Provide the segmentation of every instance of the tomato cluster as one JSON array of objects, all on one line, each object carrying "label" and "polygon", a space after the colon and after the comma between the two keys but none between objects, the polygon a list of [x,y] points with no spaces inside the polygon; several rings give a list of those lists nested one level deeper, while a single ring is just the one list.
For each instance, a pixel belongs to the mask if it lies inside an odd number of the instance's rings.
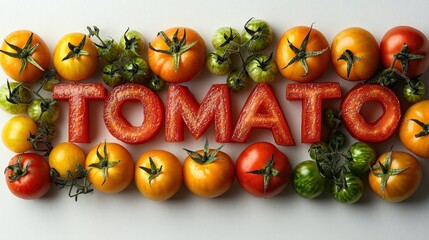
[{"label": "tomato cluster", "polygon": [[[214,50],[207,54],[205,42],[196,30],[185,27],[176,27],[161,31],[147,44],[142,33],[128,28],[118,41],[100,38],[100,30],[96,27],[88,27],[89,34],[71,33],[62,37],[55,47],[52,57],[46,44],[37,34],[24,30],[14,32],[7,36],[0,48],[0,64],[6,74],[15,81],[9,81],[0,88],[0,107],[8,113],[20,115],[12,118],[3,127],[2,138],[6,147],[16,153],[5,172],[9,187],[13,193],[22,198],[39,198],[47,192],[52,182],[60,188],[69,188],[69,195],[74,198],[96,190],[108,193],[116,193],[124,190],[134,181],[142,195],[154,200],[165,200],[171,197],[180,189],[183,182],[192,193],[205,198],[217,197],[229,190],[236,178],[244,190],[257,197],[271,197],[280,193],[290,181],[298,194],[307,198],[316,198],[328,186],[333,197],[341,203],[354,203],[361,197],[364,185],[361,178],[368,176],[371,189],[386,200],[401,201],[409,197],[420,185],[421,169],[418,160],[408,153],[390,150],[378,158],[368,142],[385,142],[399,129],[400,142],[413,153],[423,158],[429,158],[429,121],[427,112],[426,87],[421,78],[429,66],[429,43],[423,32],[408,26],[401,26],[390,29],[383,37],[379,45],[373,35],[364,29],[355,27],[341,30],[330,44],[321,32],[311,26],[299,26],[289,29],[280,37],[274,53],[268,54],[263,53],[274,39],[272,29],[266,21],[252,18],[245,23],[241,34],[233,27],[221,27],[214,32],[211,41]],[[293,171],[287,156],[270,142],[257,142],[244,149],[235,162],[221,148],[210,149],[207,142],[203,149],[198,151],[186,150],[188,156],[182,163],[171,153],[161,150],[144,152],[135,163],[127,149],[118,143],[106,142],[97,145],[86,155],[76,143],[90,143],[88,101],[104,101],[103,119],[110,133],[123,143],[138,144],[149,141],[165,126],[164,137],[167,142],[183,142],[185,126],[195,139],[200,139],[213,122],[217,142],[246,142],[254,127],[271,130],[276,145],[293,146],[295,142],[277,98],[271,87],[279,72],[284,78],[296,82],[286,85],[286,99],[302,101],[301,143],[312,143],[309,153],[312,159],[297,164]],[[205,66],[213,75],[227,75],[226,84],[213,84],[200,104],[187,87],[180,84],[197,78]],[[323,110],[322,100],[342,98],[340,82],[314,82],[326,72],[331,64],[340,78],[357,83],[344,95],[339,109]],[[53,145],[51,142],[55,132],[54,124],[59,115],[59,108],[56,101],[69,101],[69,142]],[[230,92],[239,92],[248,86],[251,79],[256,85],[244,104],[233,127]],[[139,101],[143,107],[144,120],[140,126],[133,125],[123,115],[123,106],[130,101]],[[374,121],[368,121],[362,113],[367,102],[377,102],[384,112]],[[346,136],[340,129],[343,125],[358,142],[343,152]],[[413,104],[402,117],[400,101],[395,86],[400,86],[404,100]],[[105,83],[84,83],[98,72]],[[156,92],[161,91],[164,86],[168,86],[166,106]],[[323,139],[322,126],[324,120],[330,130],[328,140]],[[44,151],[48,161],[30,149]],[[61,83],[60,78],[74,83]],[[48,69],[52,60],[54,69]],[[147,60],[144,58],[147,45]],[[45,97],[51,91],[52,97]]]}]

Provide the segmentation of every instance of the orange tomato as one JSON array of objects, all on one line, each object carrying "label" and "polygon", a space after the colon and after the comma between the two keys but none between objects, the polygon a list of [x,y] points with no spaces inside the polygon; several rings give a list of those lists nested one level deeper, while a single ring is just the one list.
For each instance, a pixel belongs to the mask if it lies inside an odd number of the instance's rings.
[{"label": "orange tomato", "polygon": [[61,178],[66,179],[69,177],[78,177],[78,174],[76,173],[77,165],[81,165],[83,167],[85,164],[85,154],[83,150],[77,145],[73,143],[69,142],[62,142],[64,143],[57,144],[51,151],[48,159],[49,165],[51,169],[55,169],[59,174]]}]

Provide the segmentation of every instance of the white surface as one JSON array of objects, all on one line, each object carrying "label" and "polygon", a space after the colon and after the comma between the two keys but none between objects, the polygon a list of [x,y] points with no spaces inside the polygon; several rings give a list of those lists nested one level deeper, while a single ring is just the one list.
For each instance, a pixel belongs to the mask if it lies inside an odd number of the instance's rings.
[{"label": "white surface", "polygon": [[[80,197],[78,202],[68,198],[66,192],[53,188],[47,196],[39,200],[31,201],[20,200],[9,193],[4,180],[0,181],[0,227],[3,239],[15,238],[24,239],[126,239],[365,239],[425,239],[429,238],[427,227],[429,222],[428,162],[420,159],[424,171],[423,182],[417,193],[407,201],[397,204],[387,203],[377,197],[367,188],[363,197],[358,203],[350,206],[337,203],[327,194],[316,200],[306,200],[295,194],[291,186],[278,196],[270,199],[255,198],[243,191],[236,182],[232,190],[220,198],[206,200],[192,195],[185,187],[171,200],[164,202],[153,202],[141,197],[134,185],[122,193],[111,195],[96,193]],[[270,2],[249,0],[241,2],[228,0],[204,1],[178,0],[170,1],[30,1],[18,0],[3,2],[0,17],[0,39],[16,29],[29,29],[42,36],[52,51],[56,43],[64,34],[75,31],[86,32],[86,26],[96,25],[102,30],[102,36],[111,36],[117,40],[128,27],[140,30],[149,42],[159,31],[174,26],[185,26],[193,28],[200,32],[210,50],[210,36],[218,27],[231,26],[241,31],[243,24],[251,17],[264,19],[271,24],[275,35],[275,44],[283,32],[294,26],[315,23],[314,27],[321,31],[330,42],[341,29],[352,26],[358,26],[368,29],[379,40],[388,29],[397,25],[411,25],[429,35],[429,22],[427,18],[428,1],[376,1],[372,0],[350,1],[292,1],[278,0]],[[298,146],[290,147],[280,147],[290,158],[292,165],[308,158],[308,144],[300,144],[300,122],[301,101],[286,101],[285,94],[286,81],[279,76],[275,84],[276,93]],[[128,146],[135,159],[144,151],[155,148],[167,149],[183,160],[186,155],[182,147],[194,149],[202,148],[204,137],[196,142],[187,132],[183,143],[164,143],[162,131],[148,144]],[[91,103],[91,144],[80,144],[87,151],[102,140],[117,141],[107,132],[102,121],[102,103]],[[202,99],[212,83],[223,83],[224,77],[213,77],[205,70],[198,78],[187,84],[198,100]],[[257,130],[253,132],[247,144],[225,143],[223,150],[235,158],[249,143],[262,140],[274,142],[269,132]],[[56,142],[67,141],[67,113],[66,103],[61,103],[61,116],[57,124],[59,132]],[[232,95],[235,122],[239,111],[250,91]],[[380,153],[386,151],[393,143],[397,149],[403,147],[395,138],[386,143],[375,145]],[[0,144],[3,159],[0,163],[0,169],[4,169],[13,153]],[[331,70],[319,81],[342,81]],[[0,112],[0,127],[10,118],[8,114]],[[213,128],[209,128],[208,134],[213,146],[219,146],[214,142]],[[5,82],[7,77],[1,72],[0,81]],[[343,95],[350,86],[343,85]],[[165,100],[165,90],[161,97]],[[341,101],[332,101],[335,105]]]}]

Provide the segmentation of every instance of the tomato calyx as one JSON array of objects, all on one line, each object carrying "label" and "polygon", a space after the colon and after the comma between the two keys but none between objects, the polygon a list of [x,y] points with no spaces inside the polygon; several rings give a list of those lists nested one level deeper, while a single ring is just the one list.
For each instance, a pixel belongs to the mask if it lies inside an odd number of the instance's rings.
[{"label": "tomato calyx", "polygon": [[[59,189],[63,189],[69,186],[69,192],[68,194],[70,198],[75,198],[75,201],[77,201],[79,195],[88,193],[93,192],[92,184],[89,181],[87,176],[90,170],[86,170],[81,164],[75,162],[76,168],[75,172],[76,176],[75,178],[70,170],[67,171],[67,177],[62,179],[59,172],[55,168],[51,168],[50,175],[53,180],[53,182]],[[73,193],[73,189],[77,189],[74,191]]]},{"label": "tomato calyx", "polygon": [[424,123],[422,122],[417,119],[409,119],[409,121],[413,121],[414,122],[422,128],[422,129],[419,133],[415,134],[416,139],[417,138],[429,135],[429,123]]},{"label": "tomato calyx", "polygon": [[78,58],[83,55],[84,56],[90,55],[89,54],[87,51],[83,50],[86,39],[86,35],[84,35],[84,36],[77,46],[76,46],[69,42],[68,44],[69,52],[62,60],[63,61],[73,58]]},{"label": "tomato calyx", "polygon": [[150,168],[145,167],[141,166],[138,167],[143,170],[147,173],[149,174],[148,181],[150,187],[151,185],[151,181],[162,173],[163,164],[158,169],[154,162],[151,156],[150,158],[149,156]]},{"label": "tomato calyx", "polygon": [[347,62],[347,68],[346,77],[348,81],[354,62],[355,62],[361,59],[361,57],[357,56],[355,56],[351,50],[347,49],[338,57],[337,61],[342,60],[343,60]]},{"label": "tomato calyx", "polygon": [[149,79],[147,83],[147,87],[156,92],[159,92],[165,87],[166,83],[165,81],[158,76],[154,74],[153,75],[150,79]]},{"label": "tomato calyx", "polygon": [[192,43],[186,45],[186,29],[184,29],[182,39],[179,40],[178,36],[179,28],[178,28],[173,35],[171,40],[169,39],[165,33],[165,32],[161,31],[157,34],[162,36],[162,38],[169,48],[169,50],[155,49],[149,42],[149,48],[156,52],[162,53],[165,54],[170,55],[173,57],[174,61],[174,68],[176,73],[178,69],[180,62],[180,58],[181,54],[182,54],[194,46],[197,42],[198,41],[190,42]]},{"label": "tomato calyx", "polygon": [[103,178],[103,180],[102,184],[103,186],[107,179],[108,169],[115,166],[115,165],[119,164],[120,160],[114,161],[109,161],[107,151],[107,144],[105,141],[103,149],[103,154],[104,156],[101,155],[99,151],[99,148],[101,144],[97,146],[96,154],[99,161],[100,162],[90,164],[89,167],[93,167],[96,168],[101,169]]},{"label": "tomato calyx", "polygon": [[314,23],[312,23],[310,28],[307,34],[301,43],[300,47],[298,48],[291,43],[288,38],[287,42],[290,48],[295,54],[295,56],[289,61],[287,65],[282,68],[281,70],[285,69],[291,65],[299,61],[301,64],[305,72],[302,76],[303,77],[307,76],[309,71],[306,59],[308,58],[317,56],[322,54],[327,51],[329,47],[316,51],[306,51],[306,48],[309,37]]},{"label": "tomato calyx", "polygon": [[262,58],[258,58],[258,55],[254,55],[253,57],[248,57],[250,58],[249,62],[253,60],[254,60],[259,64],[257,65],[262,71],[266,71],[270,68],[273,67],[272,62],[273,56],[273,52],[271,52],[269,56],[265,60]]},{"label": "tomato calyx", "polygon": [[[399,169],[392,169],[391,166],[391,159],[393,151],[391,150],[390,150],[387,155],[385,159],[385,163],[383,165],[380,160],[378,163],[370,168],[372,174],[377,177],[381,178],[381,182],[380,184],[382,196],[384,199],[384,194],[386,186],[388,180],[391,176],[398,175],[410,168],[410,167],[403,168]],[[377,170],[379,171],[374,171]]]},{"label": "tomato calyx", "polygon": [[247,172],[248,173],[255,174],[259,174],[263,175],[264,179],[264,192],[268,191],[267,190],[272,177],[278,176],[280,173],[280,171],[274,168],[274,152],[271,157],[266,163],[263,168]]},{"label": "tomato calyx", "polygon": [[7,170],[11,170],[12,172],[12,174],[10,174],[9,179],[12,182],[18,181],[18,180],[26,175],[30,166],[32,163],[32,161],[30,161],[23,167],[21,163],[22,155],[23,154],[20,154],[15,164],[14,164],[7,166],[4,172],[6,173]]},{"label": "tomato calyx", "polygon": [[223,146],[221,146],[218,148],[210,152],[209,144],[207,138],[204,146],[203,153],[204,154],[200,154],[199,152],[192,151],[184,148],[184,149],[188,154],[191,159],[200,164],[203,165],[209,164],[221,159],[220,158],[216,156]]},{"label": "tomato calyx", "polygon": [[28,91],[25,86],[21,83],[16,87],[13,89],[11,88],[9,80],[7,80],[7,85],[9,93],[6,97],[6,100],[11,103],[14,104],[26,104],[30,103],[31,99],[25,99],[22,97],[23,93],[23,91]]},{"label": "tomato calyx", "polygon": [[[239,35],[238,33],[234,34],[233,30],[230,26],[229,31],[230,29],[229,35],[225,33],[224,34],[223,36],[225,41],[220,44],[219,47],[220,48],[221,48],[228,45],[236,43],[234,41]],[[252,31],[246,27],[245,28],[247,32],[247,30]],[[251,20],[250,18],[249,22]]]},{"label": "tomato calyx", "polygon": [[[94,43],[94,45],[98,48],[100,57],[108,58],[106,59],[110,61],[114,60],[118,57],[119,53],[119,51],[117,51],[118,46],[116,44],[113,39],[107,40],[103,40],[100,36],[100,31],[98,27],[94,26],[92,30],[91,27],[87,26],[87,30],[89,31],[89,37],[95,36],[100,42],[101,44]],[[138,56],[138,55],[135,51],[133,48],[133,52]],[[115,54],[112,56],[108,56],[113,53]],[[128,31],[129,27],[127,30]]]},{"label": "tomato calyx", "polygon": [[140,56],[139,51],[139,47],[138,40],[134,35],[132,38],[128,38],[127,34],[130,29],[129,27],[128,27],[123,36],[123,38],[125,42],[125,50],[128,50],[135,54],[136,56]]},{"label": "tomato calyx", "polygon": [[53,148],[53,146],[51,142],[51,140],[55,134],[55,127],[54,125],[41,122],[38,127],[38,129],[36,133],[31,133],[30,131],[30,135],[27,141],[29,141],[32,145],[33,150],[37,151],[44,152],[44,156],[49,156],[49,154]]},{"label": "tomato calyx", "polygon": [[394,59],[391,65],[391,68],[393,68],[396,62],[396,60],[400,61],[402,69],[402,73],[407,73],[410,61],[415,60],[421,59],[425,57],[424,55],[416,54],[411,54],[408,45],[405,43],[404,43],[401,48],[400,52],[394,54]]}]

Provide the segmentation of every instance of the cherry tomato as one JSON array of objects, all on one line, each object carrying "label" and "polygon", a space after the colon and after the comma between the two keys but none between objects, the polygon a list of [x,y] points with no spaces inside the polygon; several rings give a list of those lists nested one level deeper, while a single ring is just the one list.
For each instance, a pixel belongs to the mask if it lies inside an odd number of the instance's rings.
[{"label": "cherry tomato", "polygon": [[271,143],[265,142],[258,142],[253,144],[252,144],[242,151],[236,162],[236,175],[238,181],[244,190],[256,197],[273,197],[283,191],[291,179],[292,169],[287,156]]},{"label": "cherry tomato", "polygon": [[2,135],[2,139],[5,146],[10,150],[17,153],[22,153],[27,151],[32,148],[32,143],[26,139],[30,138],[30,134],[35,134],[38,128],[36,124],[30,117],[22,116],[16,116],[5,122],[7,123],[3,126]]},{"label": "cherry tomato", "polygon": [[217,29],[213,35],[211,39],[211,42],[214,48],[223,52],[228,49],[231,50],[236,50],[241,42],[241,37],[237,30],[229,27],[222,27],[218,29]]},{"label": "cherry tomato", "polygon": [[348,204],[352,204],[358,201],[362,197],[364,190],[364,184],[360,177],[352,173],[345,173],[339,181],[331,185],[331,194],[333,198],[337,201],[341,203]]},{"label": "cherry tomato", "polygon": [[410,103],[415,103],[422,100],[425,97],[427,89],[424,83],[420,80],[410,80],[410,82],[406,83],[403,88],[402,91],[402,95],[407,102]]},{"label": "cherry tomato", "polygon": [[272,54],[268,55],[270,56],[264,55],[257,55],[253,57],[251,61],[247,63],[246,69],[249,76],[254,82],[259,83],[269,83],[274,81],[276,76],[278,72],[277,65],[272,57]]},{"label": "cherry tomato", "polygon": [[25,86],[20,83],[16,82],[8,82],[4,84],[0,87],[0,108],[7,112],[11,114],[19,114],[25,112],[27,109],[27,105],[31,98],[31,93]]},{"label": "cherry tomato", "polygon": [[72,177],[77,177],[78,175],[76,171],[79,165],[84,166],[86,158],[83,150],[77,145],[73,143],[69,142],[62,142],[64,143],[57,144],[51,151],[48,159],[50,168],[56,170],[61,178],[66,179]]},{"label": "cherry tomato", "polygon": [[136,186],[142,195],[152,200],[161,201],[169,199],[178,192],[182,185],[183,179],[181,163],[177,157],[171,153],[163,150],[152,150],[142,154],[137,161],[135,167],[135,173],[134,178]]},{"label": "cherry tomato", "polygon": [[41,197],[49,191],[51,185],[50,170],[48,163],[41,155],[34,153],[24,153],[13,156],[5,170],[5,176],[8,188],[17,197],[24,199],[36,199]]},{"label": "cherry tomato", "polygon": [[43,99],[36,99],[31,101],[27,108],[28,114],[33,120],[37,122],[41,122],[51,124],[55,122],[59,115],[59,107],[56,101],[51,99],[41,100]]},{"label": "cherry tomato", "polygon": [[102,78],[105,84],[109,86],[114,87],[119,85],[123,83],[122,69],[118,66],[115,64],[107,64],[103,67],[102,74]]},{"label": "cherry tomato", "polygon": [[227,85],[229,89],[233,92],[237,93],[241,91],[242,91],[248,87],[250,83],[250,79],[246,71],[242,70],[232,70],[227,77],[226,82]]},{"label": "cherry tomato", "polygon": [[311,160],[307,160],[299,163],[294,169],[292,175],[292,185],[296,193],[302,197],[311,199],[320,196],[325,188],[326,180],[319,172],[316,162]]},{"label": "cherry tomato", "polygon": [[130,57],[137,57],[142,56],[145,45],[146,44],[144,39],[141,33],[136,30],[132,30],[128,29],[126,31],[121,38],[119,42],[119,47],[124,53]]},{"label": "cherry tomato", "polygon": [[44,70],[48,68],[50,64],[50,52],[46,44],[40,36],[28,30],[19,30],[11,33],[5,38],[3,43],[0,48],[0,64],[6,74],[13,79],[19,82],[30,83],[35,82],[41,79],[43,74]]},{"label": "cherry tomato", "polygon": [[150,69],[146,61],[142,58],[138,57],[134,57],[134,58],[127,62],[123,67],[123,76],[125,81],[129,83],[134,83],[141,84],[146,83],[149,79],[151,75],[150,74]]},{"label": "cherry tomato", "polygon": [[231,71],[232,65],[232,61],[230,57],[225,55],[224,54],[223,52],[219,50],[215,50],[209,54],[206,61],[206,65],[209,72],[215,75],[220,76],[225,75]]},{"label": "cherry tomato", "polygon": [[370,146],[367,144],[363,142],[356,142],[350,146],[347,152],[347,159],[349,160],[348,164],[350,171],[358,175],[361,175],[367,173],[370,169],[371,165],[372,166],[376,159],[376,153],[374,149]]},{"label": "cherry tomato", "polygon": [[252,18],[247,21],[245,25],[243,30],[241,39],[243,44],[247,43],[249,49],[251,53],[255,53],[263,50],[269,46],[273,39],[273,34],[270,25],[266,21],[258,19],[254,19]]}]

